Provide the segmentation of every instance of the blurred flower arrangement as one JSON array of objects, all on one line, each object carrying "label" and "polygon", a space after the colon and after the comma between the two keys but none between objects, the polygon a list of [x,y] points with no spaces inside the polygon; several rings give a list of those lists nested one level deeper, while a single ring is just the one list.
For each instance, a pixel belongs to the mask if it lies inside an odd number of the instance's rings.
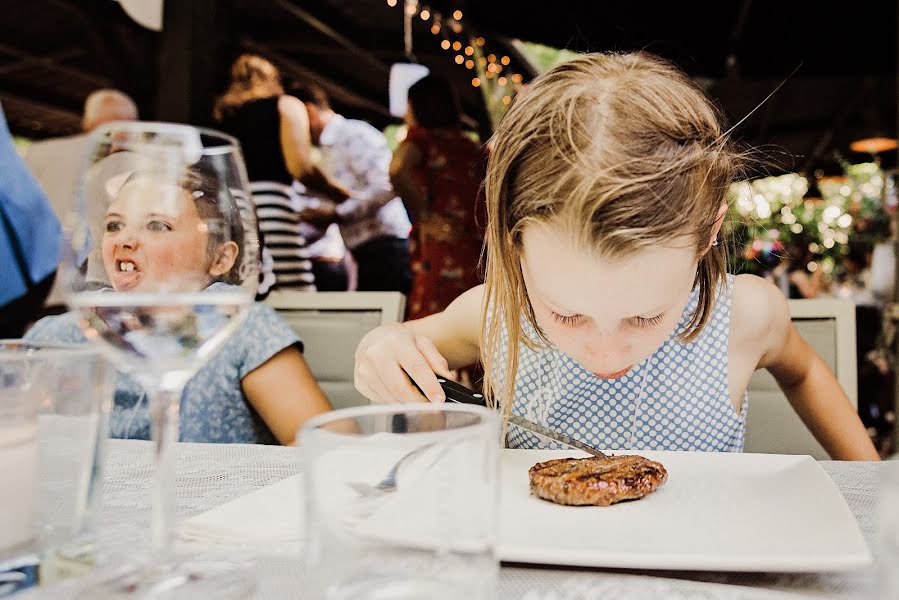
[{"label": "blurred flower arrangement", "polygon": [[807,178],[795,173],[737,183],[730,189],[731,225],[736,247],[733,265],[738,272],[762,275],[776,267],[787,253],[786,249],[802,244],[806,270],[813,272],[821,269],[824,274],[839,276],[842,272],[842,258],[848,254],[850,242],[859,242],[869,246],[889,237],[889,212],[896,208],[896,192],[892,179],[886,178],[876,163],[844,165],[845,175],[837,177],[820,177],[817,182],[822,198],[805,198],[809,185]]}]

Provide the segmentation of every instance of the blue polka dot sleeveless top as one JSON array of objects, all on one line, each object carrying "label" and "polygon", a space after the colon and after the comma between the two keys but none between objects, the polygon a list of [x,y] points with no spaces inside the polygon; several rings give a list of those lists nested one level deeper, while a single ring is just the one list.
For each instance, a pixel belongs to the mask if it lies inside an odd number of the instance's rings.
[{"label": "blue polka dot sleeveless top", "polygon": [[[733,277],[729,276],[717,294],[712,316],[694,342],[684,343],[676,335],[685,330],[698,303],[698,290],[694,290],[675,330],[657,351],[618,379],[600,379],[554,347],[531,349],[521,344],[512,412],[542,425],[603,449],[722,451],[738,452],[743,451],[747,402],[745,396],[740,413],[735,410],[729,396],[728,379],[728,346]],[[515,448],[564,448],[549,440],[510,424],[509,446]],[[508,342],[504,332],[497,365],[505,365]]]}]

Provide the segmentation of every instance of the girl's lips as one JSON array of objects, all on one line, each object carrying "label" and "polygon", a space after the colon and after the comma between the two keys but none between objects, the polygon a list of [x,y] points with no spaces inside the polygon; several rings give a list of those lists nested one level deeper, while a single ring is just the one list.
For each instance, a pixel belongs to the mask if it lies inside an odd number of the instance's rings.
[{"label": "girl's lips", "polygon": [[619,378],[623,376],[631,370],[632,365],[620,371],[613,373],[592,373],[596,376],[603,379],[615,379]]},{"label": "girl's lips", "polygon": [[141,272],[135,268],[133,271],[114,271],[111,275],[110,279],[113,286],[116,290],[122,291],[127,290],[135,286],[140,278]]}]

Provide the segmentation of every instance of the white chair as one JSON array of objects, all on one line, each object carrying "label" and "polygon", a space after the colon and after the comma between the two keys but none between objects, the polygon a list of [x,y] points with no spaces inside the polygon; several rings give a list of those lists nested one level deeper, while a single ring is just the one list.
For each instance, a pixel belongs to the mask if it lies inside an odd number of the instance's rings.
[{"label": "white chair", "polygon": [[[808,300],[789,300],[789,306],[791,317],[800,334],[814,348],[836,375],[837,379],[853,405],[857,408],[857,379],[855,305],[850,301],[831,299],[812,299]],[[800,420],[771,375],[764,369],[753,374],[748,387],[749,403],[745,450],[749,452],[784,454],[808,454],[817,459],[829,459],[828,455]]]},{"label": "white chair", "polygon": [[405,296],[398,292],[323,292],[273,291],[264,302],[277,310],[304,342],[304,354],[309,366],[334,408],[341,408],[368,404],[368,400],[356,391],[353,382],[354,354],[356,347],[364,335],[377,326],[402,321],[405,305]]}]

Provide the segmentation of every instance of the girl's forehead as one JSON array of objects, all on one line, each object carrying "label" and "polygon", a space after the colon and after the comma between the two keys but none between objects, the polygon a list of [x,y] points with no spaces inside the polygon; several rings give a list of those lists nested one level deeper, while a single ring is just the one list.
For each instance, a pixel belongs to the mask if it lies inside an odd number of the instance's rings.
[{"label": "girl's forehead", "polygon": [[698,259],[694,249],[684,244],[674,243],[646,248],[622,257],[610,258],[578,246],[573,238],[550,226],[535,225],[527,228],[523,234],[523,268],[528,281],[529,291],[557,309],[591,315],[600,312],[625,316],[631,316],[651,312],[679,299],[692,288]]},{"label": "girl's forehead", "polygon": [[189,192],[176,184],[157,181],[150,178],[138,178],[126,182],[109,205],[108,212],[131,211],[138,211],[179,215],[183,213],[196,213],[196,208]]}]

